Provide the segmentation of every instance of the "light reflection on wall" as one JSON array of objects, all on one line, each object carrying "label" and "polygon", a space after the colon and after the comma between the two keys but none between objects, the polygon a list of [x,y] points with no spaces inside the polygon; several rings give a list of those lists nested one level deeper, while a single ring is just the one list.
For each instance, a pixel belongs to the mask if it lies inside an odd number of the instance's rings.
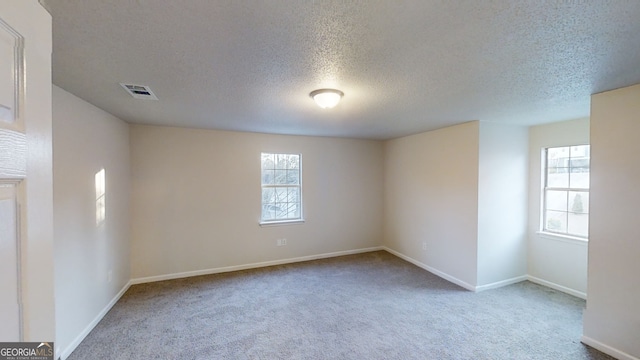
[{"label": "light reflection on wall", "polygon": [[105,172],[104,168],[95,174],[96,203],[96,226],[100,226],[105,220],[106,216],[106,191]]}]

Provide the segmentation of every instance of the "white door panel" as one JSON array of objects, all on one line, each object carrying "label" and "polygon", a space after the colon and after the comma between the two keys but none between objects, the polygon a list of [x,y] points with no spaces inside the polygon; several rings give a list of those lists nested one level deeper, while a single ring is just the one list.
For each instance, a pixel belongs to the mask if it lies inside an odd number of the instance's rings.
[{"label": "white door panel", "polygon": [[22,313],[21,288],[22,282],[20,271],[21,265],[20,247],[21,243],[19,228],[21,214],[17,205],[20,181],[26,178],[27,158],[27,141],[23,116],[25,82],[24,49],[25,39],[16,28],[24,29],[33,21],[25,17],[22,7],[27,8],[31,5],[12,0],[10,11],[4,5],[0,7],[0,325],[0,341],[23,341],[22,328],[23,324]]},{"label": "white door panel", "polygon": [[18,261],[19,257],[18,228],[18,216],[16,201],[15,186],[0,183],[0,295],[0,335],[0,341],[20,341],[20,330],[19,281]]}]

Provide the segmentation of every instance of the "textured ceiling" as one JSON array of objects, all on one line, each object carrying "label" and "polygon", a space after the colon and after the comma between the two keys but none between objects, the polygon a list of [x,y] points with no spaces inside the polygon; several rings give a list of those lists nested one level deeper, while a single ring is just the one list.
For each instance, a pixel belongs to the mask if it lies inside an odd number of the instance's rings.
[{"label": "textured ceiling", "polygon": [[[372,1],[108,0],[40,0],[53,14],[53,83],[128,122],[135,123],[273,133],[387,139],[473,120],[529,125],[588,116],[591,94],[640,82],[640,0],[456,1]],[[313,89],[333,86],[346,93],[341,103],[331,111],[318,108],[308,96]],[[150,86],[160,101],[134,100],[118,83],[123,82]]]}]

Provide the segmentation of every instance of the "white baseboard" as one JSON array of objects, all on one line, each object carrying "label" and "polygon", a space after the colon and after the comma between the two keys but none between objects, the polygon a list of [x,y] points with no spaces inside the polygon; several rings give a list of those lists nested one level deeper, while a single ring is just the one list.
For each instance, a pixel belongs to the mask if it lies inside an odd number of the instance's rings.
[{"label": "white baseboard", "polygon": [[402,259],[411,263],[432,273],[446,280],[462,287],[468,290],[476,292],[476,287],[461,280],[425,264],[408,256],[387,247],[383,245],[382,249]]},{"label": "white baseboard", "polygon": [[129,288],[132,285],[130,280],[114,297],[97,315],[84,329],[59,355],[58,358],[63,360],[67,358],[77,347],[95,327],[104,317],[108,312],[119,300]]},{"label": "white baseboard", "polygon": [[581,338],[581,342],[602,352],[612,356],[620,360],[640,360],[640,358],[634,356],[609,346],[596,340],[589,337],[583,335]]},{"label": "white baseboard", "polygon": [[583,292],[572,289],[555,283],[545,280],[529,275],[528,274],[527,280],[562,292],[575,296],[582,299],[587,299],[587,294]]},{"label": "white baseboard", "polygon": [[378,247],[374,247],[328,253],[286,259],[239,265],[223,267],[192,271],[169,274],[154,276],[135,278],[130,281],[131,284],[137,284],[184,278],[188,277],[206,275],[250,269],[307,261],[328,258],[349,255],[370,252],[383,250],[383,247],[379,246]]},{"label": "white baseboard", "polygon": [[[580,298],[586,299],[586,294],[551,282],[528,275],[480,286],[474,286],[459,279],[385,246],[350,250],[314,255],[248,264],[169,274],[131,279],[105,307],[61,353],[58,357],[63,360],[68,357],[125,293],[131,285],[145,283],[190,277],[250,269],[278,265],[315,260],[362,253],[384,250],[398,257],[468,290],[476,292],[493,289],[526,280],[561,291]],[[583,335],[582,342],[592,347],[622,360],[640,360],[640,359],[608,346]]]},{"label": "white baseboard", "polygon": [[524,281],[528,279],[528,275],[524,275],[516,277],[496,282],[475,287],[475,291],[478,292],[502,287],[517,283]]},{"label": "white baseboard", "polygon": [[204,275],[234,271],[263,267],[277,265],[307,261],[335,257],[383,250],[381,246],[336,252],[279,260],[226,267],[209,269],[156,276],[132,279],[121,289],[118,293],[69,345],[61,351],[57,358],[63,360],[67,358],[77,347],[104,317],[107,313],[117,302],[121,298],[131,285],[150,282]]}]

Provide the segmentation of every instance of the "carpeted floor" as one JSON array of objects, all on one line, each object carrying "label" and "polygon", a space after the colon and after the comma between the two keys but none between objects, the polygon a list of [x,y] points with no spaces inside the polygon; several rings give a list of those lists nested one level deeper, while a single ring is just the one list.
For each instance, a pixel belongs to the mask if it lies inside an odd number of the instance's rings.
[{"label": "carpeted floor", "polygon": [[71,355],[70,359],[364,359],[613,359],[581,343],[583,300],[528,282],[478,293],[469,292],[386,252],[374,252],[364,254],[265,268],[132,286],[122,298]]}]

